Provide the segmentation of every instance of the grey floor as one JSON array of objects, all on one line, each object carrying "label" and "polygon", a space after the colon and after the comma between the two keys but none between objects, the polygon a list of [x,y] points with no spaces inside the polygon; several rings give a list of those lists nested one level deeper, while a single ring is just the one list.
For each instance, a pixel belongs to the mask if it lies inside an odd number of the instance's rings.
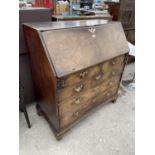
[{"label": "grey floor", "polygon": [[[20,138],[19,150],[20,155],[134,155],[135,146],[134,141],[134,137],[135,131],[134,127],[135,123],[134,121],[135,111],[135,103],[134,101],[135,97],[134,90],[127,89],[122,86],[119,92],[119,96],[116,104],[110,103],[106,105],[101,105],[90,115],[85,119],[79,123],[66,134],[61,141],[57,141],[54,136],[48,124],[43,117],[39,117],[36,113],[35,107],[35,103],[31,104],[27,109],[32,126],[31,129],[28,129],[23,113],[19,113],[19,134]],[[134,73],[134,62],[126,67],[124,72],[123,79],[129,79],[130,73]]]}]

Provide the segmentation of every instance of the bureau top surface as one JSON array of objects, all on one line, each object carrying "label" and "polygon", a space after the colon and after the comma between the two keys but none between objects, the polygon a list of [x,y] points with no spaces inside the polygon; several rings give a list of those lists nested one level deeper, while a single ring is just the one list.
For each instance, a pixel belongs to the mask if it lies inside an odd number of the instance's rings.
[{"label": "bureau top surface", "polygon": [[26,25],[30,27],[39,31],[53,30],[58,29],[70,28],[75,27],[81,27],[95,25],[105,24],[108,23],[108,20],[100,19],[101,20],[94,19],[92,20],[86,20],[70,21],[66,21],[50,22],[38,22],[24,23],[24,25]]},{"label": "bureau top surface", "polygon": [[[62,77],[83,69],[87,68],[102,62],[124,54],[129,51],[126,39],[121,23],[115,22],[106,23],[106,21],[99,21],[95,20],[97,21],[93,24],[91,22],[86,24],[87,23],[81,25],[80,22],[78,27],[78,22],[68,22],[69,28],[61,25],[61,23],[56,29],[56,26],[49,26],[48,23],[43,23],[47,26],[44,27],[42,23],[42,26],[38,25],[37,30],[40,29],[40,36],[47,54],[55,71],[57,77]],[[36,23],[35,26],[33,24],[33,30],[37,25]],[[67,22],[63,23],[64,24]]]}]

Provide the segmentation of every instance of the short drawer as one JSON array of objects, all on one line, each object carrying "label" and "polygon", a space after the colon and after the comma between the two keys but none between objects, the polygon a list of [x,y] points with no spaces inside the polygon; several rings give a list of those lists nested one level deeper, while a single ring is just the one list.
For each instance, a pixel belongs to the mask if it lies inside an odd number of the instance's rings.
[{"label": "short drawer", "polygon": [[[59,106],[60,120],[60,127],[62,128],[72,123],[77,120],[90,109],[94,107],[96,105],[105,101],[109,99],[115,95],[116,95],[118,86],[114,86],[102,92],[97,94],[97,95],[90,97],[90,98],[86,96],[85,95],[80,98],[84,100],[79,104],[76,104],[76,98],[67,103],[67,102]],[[87,97],[87,101],[86,99]]]},{"label": "short drawer", "polygon": [[123,55],[118,57],[117,57],[111,60],[107,61],[103,63],[101,63],[78,72],[62,78],[58,79],[58,89],[62,89],[72,85],[80,82],[84,80],[89,79],[95,76],[97,76],[101,74],[105,74],[109,72],[111,72],[115,74],[116,71],[120,72],[121,71],[123,66],[124,66],[124,58],[125,56]]}]

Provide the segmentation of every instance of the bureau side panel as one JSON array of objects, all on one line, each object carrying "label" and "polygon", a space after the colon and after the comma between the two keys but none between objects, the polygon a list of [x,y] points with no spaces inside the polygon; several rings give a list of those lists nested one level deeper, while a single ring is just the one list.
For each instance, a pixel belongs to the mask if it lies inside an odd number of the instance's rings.
[{"label": "bureau side panel", "polygon": [[45,116],[52,126],[56,129],[60,128],[59,127],[58,115],[56,100],[56,80],[55,73],[52,66],[51,65],[49,60],[48,55],[45,50],[43,45],[43,41],[41,40],[40,33],[37,31],[26,26],[23,26],[24,30],[25,37],[29,53],[30,53],[30,62],[32,75],[35,87],[35,90],[37,101],[39,105]]}]

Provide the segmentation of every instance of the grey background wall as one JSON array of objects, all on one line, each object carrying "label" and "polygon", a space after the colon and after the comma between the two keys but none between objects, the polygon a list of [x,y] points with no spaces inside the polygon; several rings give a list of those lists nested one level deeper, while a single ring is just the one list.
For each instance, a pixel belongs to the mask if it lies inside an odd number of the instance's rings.
[{"label": "grey background wall", "polygon": [[23,8],[19,9],[19,78],[21,82],[24,87],[24,100],[26,103],[30,103],[34,101],[35,101],[35,93],[32,79],[31,74],[29,58],[29,54],[26,46],[25,43],[22,26],[22,23],[31,22],[40,22],[51,21],[51,9],[45,8]]}]

